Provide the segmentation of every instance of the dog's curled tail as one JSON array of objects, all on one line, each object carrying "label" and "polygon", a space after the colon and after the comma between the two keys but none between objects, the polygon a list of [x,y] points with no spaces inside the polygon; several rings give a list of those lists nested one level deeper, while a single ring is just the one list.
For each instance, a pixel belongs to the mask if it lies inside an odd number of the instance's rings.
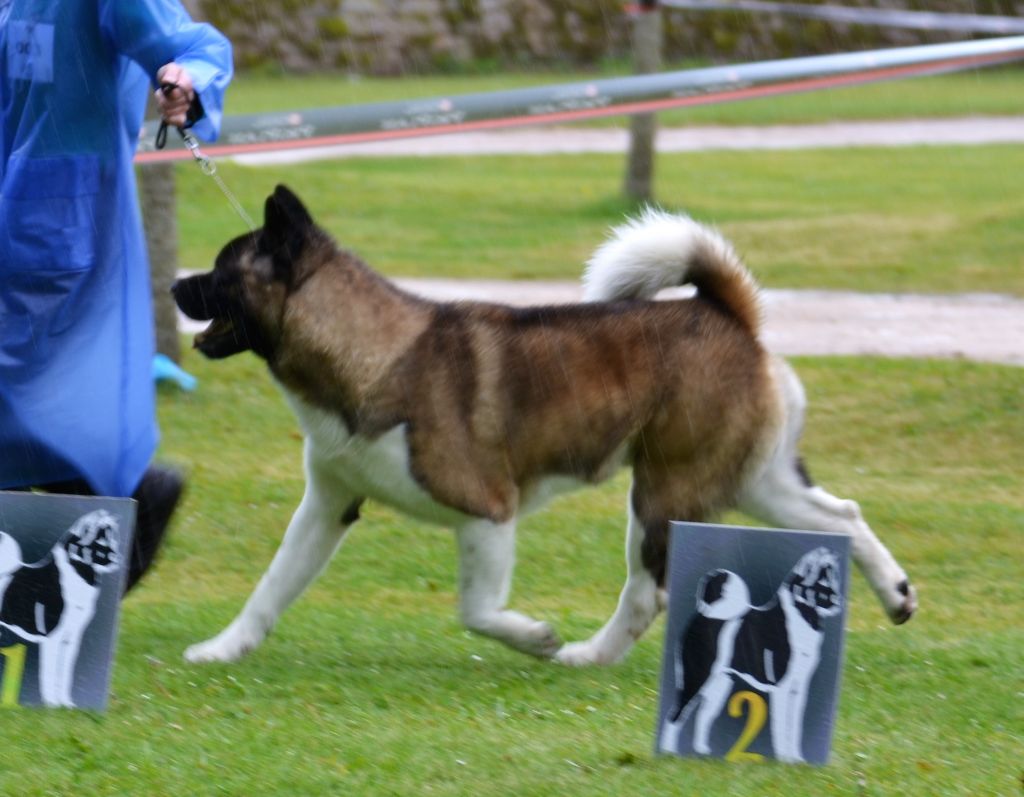
[{"label": "dog's curled tail", "polygon": [[613,229],[610,239],[598,248],[588,262],[583,279],[585,301],[607,301],[625,299],[650,299],[661,289],[689,284],[696,286],[699,295],[713,299],[728,310],[743,326],[756,336],[761,324],[761,308],[757,284],[732,247],[720,234],[688,217],[648,207],[641,215]]}]

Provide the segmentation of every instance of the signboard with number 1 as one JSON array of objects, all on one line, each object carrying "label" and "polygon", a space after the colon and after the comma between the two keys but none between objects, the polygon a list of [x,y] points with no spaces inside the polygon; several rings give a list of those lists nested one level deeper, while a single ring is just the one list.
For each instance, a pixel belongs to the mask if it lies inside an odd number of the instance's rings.
[{"label": "signboard with number 1", "polygon": [[119,608],[135,516],[135,504],[132,500],[0,492],[0,707],[32,705],[102,709],[106,703]]}]

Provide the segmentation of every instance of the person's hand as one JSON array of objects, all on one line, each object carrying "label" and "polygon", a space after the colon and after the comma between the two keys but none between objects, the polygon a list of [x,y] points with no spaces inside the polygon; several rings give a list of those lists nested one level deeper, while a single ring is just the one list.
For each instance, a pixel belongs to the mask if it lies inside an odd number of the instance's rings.
[{"label": "person's hand", "polygon": [[183,127],[186,123],[186,116],[195,94],[191,77],[186,70],[177,64],[171,63],[160,68],[157,73],[157,80],[159,85],[170,83],[177,84],[177,88],[166,94],[159,88],[155,93],[156,99],[162,119],[168,123],[177,127]]}]

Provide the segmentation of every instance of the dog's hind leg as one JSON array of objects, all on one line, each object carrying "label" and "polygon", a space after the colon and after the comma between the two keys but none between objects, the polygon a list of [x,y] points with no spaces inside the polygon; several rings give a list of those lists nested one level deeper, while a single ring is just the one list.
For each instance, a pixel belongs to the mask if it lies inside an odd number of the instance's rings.
[{"label": "dog's hind leg", "polygon": [[499,640],[516,649],[538,657],[549,658],[559,649],[561,642],[549,625],[506,608],[511,586],[515,554],[515,519],[505,523],[494,523],[484,520],[474,520],[462,526],[457,532],[460,562],[460,611],[463,622],[471,630]]},{"label": "dog's hind leg", "polygon": [[804,401],[802,388],[795,374],[780,362],[779,379],[786,408],[785,426],[778,446],[762,472],[742,488],[738,502],[741,509],[773,525],[796,529],[843,533],[851,536],[853,559],[870,584],[892,621],[898,624],[907,621],[917,608],[916,594],[903,570],[865,521],[856,502],[837,498],[812,483],[798,456],[797,443],[802,428]]},{"label": "dog's hind leg", "polygon": [[258,646],[272,628],[280,615],[306,588],[322,570],[339,546],[347,529],[358,519],[358,508],[361,501],[348,493],[327,474],[307,464],[307,482],[305,494],[290,523],[274,558],[240,613],[220,634],[209,640],[189,647],[183,656],[189,662],[234,661]]},{"label": "dog's hind leg", "polygon": [[[662,586],[667,529],[645,528],[635,513],[631,497],[629,504],[626,546],[627,580],[621,592],[617,608],[606,624],[588,640],[566,644],[556,655],[556,659],[563,664],[578,666],[594,664],[609,664],[620,660],[647,629],[665,603],[666,597]],[[651,556],[660,562],[660,566],[652,567]]]},{"label": "dog's hind leg", "polygon": [[695,716],[693,739],[693,750],[700,755],[710,755],[712,751],[710,743],[710,735],[713,724],[720,715],[733,686],[731,677],[723,671],[713,673],[701,689],[697,699],[698,703]]},{"label": "dog's hind leg", "polygon": [[903,570],[865,521],[856,502],[837,498],[819,487],[806,485],[797,470],[794,459],[791,463],[774,463],[758,481],[745,489],[740,502],[743,510],[773,525],[796,529],[842,533],[850,536],[853,559],[866,578],[894,623],[903,623],[911,617],[917,606],[916,594]]}]

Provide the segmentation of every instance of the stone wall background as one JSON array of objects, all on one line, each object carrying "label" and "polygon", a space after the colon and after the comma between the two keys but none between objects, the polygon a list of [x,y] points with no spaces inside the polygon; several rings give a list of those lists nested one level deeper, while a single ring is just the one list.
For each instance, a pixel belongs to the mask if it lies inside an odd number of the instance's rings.
[{"label": "stone wall background", "polygon": [[[212,21],[233,40],[239,69],[269,66],[297,72],[332,70],[381,75],[454,70],[470,65],[516,66],[564,64],[582,66],[628,55],[629,24],[621,0],[189,0],[198,17]],[[664,10],[665,56],[669,62],[689,58],[740,61],[964,39],[960,34],[841,25],[769,14]],[[940,0],[893,2],[843,0],[843,4],[947,12],[1024,16],[1024,0]]]}]

